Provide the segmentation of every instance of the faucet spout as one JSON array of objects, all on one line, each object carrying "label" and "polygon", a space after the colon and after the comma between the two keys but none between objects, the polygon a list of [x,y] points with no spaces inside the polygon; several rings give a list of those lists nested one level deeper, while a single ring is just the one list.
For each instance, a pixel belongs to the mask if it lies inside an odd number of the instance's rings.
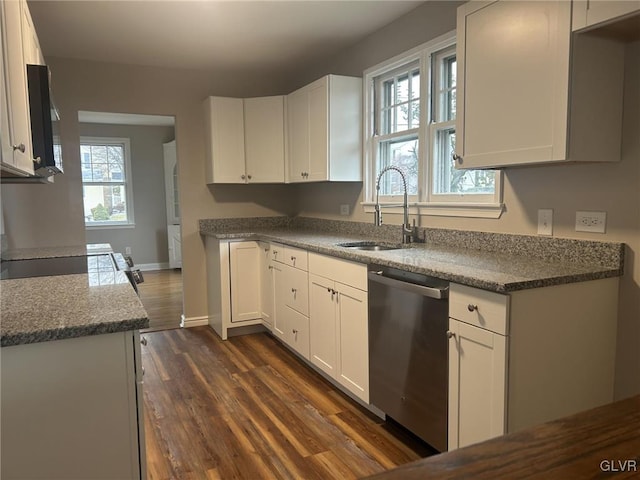
[{"label": "faucet spout", "polygon": [[399,168],[393,165],[391,165],[382,169],[378,175],[376,183],[376,199],[374,217],[374,224],[379,227],[382,223],[382,218],[381,209],[379,201],[380,180],[383,175],[384,174],[390,171],[395,171],[400,174],[402,180],[404,193],[403,200],[403,214],[402,237],[402,243],[410,243],[412,236],[412,229],[409,224],[408,213],[408,197],[406,179],[404,172]]}]

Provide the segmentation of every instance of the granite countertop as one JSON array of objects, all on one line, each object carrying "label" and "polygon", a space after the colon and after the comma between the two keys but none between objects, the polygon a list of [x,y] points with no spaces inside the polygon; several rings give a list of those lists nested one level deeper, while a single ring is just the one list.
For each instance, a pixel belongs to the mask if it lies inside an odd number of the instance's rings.
[{"label": "granite countertop", "polygon": [[2,260],[5,261],[42,258],[73,257],[78,256],[93,255],[113,252],[112,248],[110,244],[102,243],[104,244],[92,244],[68,246],[45,247],[23,248],[16,248],[7,250],[2,252]]},{"label": "granite countertop", "polygon": [[375,251],[354,250],[336,245],[340,243],[375,239],[396,244],[399,238],[391,227],[374,239],[368,225],[361,225],[362,232],[355,225],[343,226],[335,224],[351,222],[298,221],[284,225],[272,225],[262,222],[246,225],[246,219],[239,224],[226,220],[200,220],[200,233],[220,239],[256,239],[277,242],[362,263],[383,265],[425,274],[458,283],[496,292],[505,292],[620,276],[623,272],[624,244],[511,235],[424,229],[427,243],[414,243],[397,250]]},{"label": "granite countertop", "polygon": [[[147,328],[149,324],[147,313],[124,272],[100,265],[87,273],[0,280],[0,330],[2,347],[56,340],[92,335]],[[105,251],[103,247],[93,249],[85,247],[57,247],[53,249],[24,249],[20,259],[46,258],[59,257],[62,251],[81,253],[67,256],[79,256]]]}]

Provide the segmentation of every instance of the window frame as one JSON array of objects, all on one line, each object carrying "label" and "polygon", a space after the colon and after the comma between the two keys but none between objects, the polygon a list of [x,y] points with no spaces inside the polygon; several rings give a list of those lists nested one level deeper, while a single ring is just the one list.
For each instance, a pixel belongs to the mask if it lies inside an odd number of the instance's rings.
[{"label": "window frame", "polygon": [[[456,32],[452,31],[365,70],[363,77],[363,116],[364,120],[363,137],[364,196],[362,204],[366,213],[373,213],[376,198],[377,162],[377,151],[380,141],[376,131],[378,110],[376,106],[376,91],[378,80],[391,77],[404,69],[409,70],[414,63],[418,63],[421,84],[419,101],[421,114],[420,125],[417,129],[419,149],[418,157],[418,194],[409,197],[410,213],[420,215],[456,216],[492,218],[499,218],[504,210],[502,199],[502,172],[495,169],[495,194],[433,194],[433,171],[435,163],[433,159],[433,151],[436,147],[434,139],[438,132],[456,126],[456,119],[445,122],[434,122],[438,117],[437,111],[440,100],[435,86],[440,70],[440,60],[451,55],[451,51],[456,49]],[[402,201],[402,195],[384,195],[380,194],[380,205],[389,205],[384,212],[401,213],[402,207],[390,207]],[[413,131],[408,130],[395,135],[406,136]]]},{"label": "window frame", "polygon": [[[127,221],[104,221],[87,223],[86,216],[84,222],[86,230],[117,228],[131,228],[135,227],[135,223],[133,199],[133,183],[131,163],[131,159],[130,138],[122,137],[112,137],[80,136],[80,147],[85,146],[104,146],[115,145],[122,146],[124,150],[124,169],[125,179],[121,182],[112,182],[86,181],[81,178],[84,199],[84,186],[111,186],[122,185],[125,193],[126,203]],[[82,166],[82,153],[80,150],[80,161]],[[83,213],[84,211],[84,201],[83,202]]]}]

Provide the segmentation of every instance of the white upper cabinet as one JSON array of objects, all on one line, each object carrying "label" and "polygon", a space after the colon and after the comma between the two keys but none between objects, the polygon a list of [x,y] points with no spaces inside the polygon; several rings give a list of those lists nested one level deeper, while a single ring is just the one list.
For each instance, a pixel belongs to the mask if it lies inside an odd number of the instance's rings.
[{"label": "white upper cabinet", "polygon": [[210,97],[205,100],[205,125],[207,137],[207,160],[206,165],[207,183],[246,183],[245,165],[243,100],[238,98]]},{"label": "white upper cabinet", "polygon": [[472,1],[459,7],[457,23],[457,128],[456,151],[458,168],[486,168],[569,161],[578,162],[619,160],[622,117],[624,46],[607,38],[584,35],[572,35],[572,2],[513,2],[509,1],[481,2]]},{"label": "white upper cabinet", "polygon": [[2,83],[2,164],[3,171],[11,175],[25,176],[34,174],[32,145],[26,71],[26,63],[43,64],[42,56],[36,34],[31,19],[26,1],[11,1],[0,3],[1,24],[3,76]]},{"label": "white upper cabinet", "polygon": [[283,183],[285,176],[285,147],[284,96],[279,96],[251,98],[244,99],[245,158],[247,178],[249,183]]},{"label": "white upper cabinet", "polygon": [[207,139],[207,183],[283,183],[285,159],[284,148],[284,97],[279,96],[246,99],[221,97],[210,97],[205,100],[205,111]]},{"label": "white upper cabinet", "polygon": [[287,98],[288,152],[288,182],[331,181],[360,181],[362,177],[361,156],[361,123],[362,80],[359,78],[328,75],[290,94]]},{"label": "white upper cabinet", "polygon": [[[605,23],[618,20],[623,17],[640,13],[640,0],[573,0],[573,18],[572,29],[575,31]],[[635,27],[637,31],[637,22]]]}]

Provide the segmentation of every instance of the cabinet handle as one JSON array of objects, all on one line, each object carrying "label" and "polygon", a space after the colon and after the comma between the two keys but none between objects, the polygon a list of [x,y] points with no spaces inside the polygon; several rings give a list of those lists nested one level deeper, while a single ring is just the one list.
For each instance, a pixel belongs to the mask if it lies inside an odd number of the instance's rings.
[{"label": "cabinet handle", "polygon": [[142,367],[142,374],[143,378],[145,374],[145,369],[146,368]]},{"label": "cabinet handle", "polygon": [[291,256],[291,260],[293,264],[294,262],[294,265],[296,261],[296,257],[295,256]]},{"label": "cabinet handle", "polygon": [[252,179],[252,175],[248,175],[247,177],[250,181]]},{"label": "cabinet handle", "polygon": [[247,175],[243,174],[241,175],[241,179],[245,180],[246,176]]},{"label": "cabinet handle", "polygon": [[452,339],[450,338],[455,338],[455,333],[451,331],[447,330],[449,331],[446,332],[447,338]]},{"label": "cabinet handle", "polygon": [[272,270],[274,267],[271,265],[269,265],[268,268],[270,270]]},{"label": "cabinet handle", "polygon": [[473,304],[468,304],[468,306],[467,307],[469,312],[477,311],[478,310],[478,306]]},{"label": "cabinet handle", "polygon": [[463,164],[463,157],[459,155],[454,151],[453,153],[452,151],[452,159],[459,164]]},{"label": "cabinet handle", "polygon": [[291,292],[295,295],[297,291],[297,289],[293,288],[291,288]]},{"label": "cabinet handle", "polygon": [[12,147],[14,151],[17,150],[18,150],[22,153],[25,153],[26,149],[26,147],[24,143],[22,143],[18,145],[13,145]]},{"label": "cabinet handle", "polygon": [[143,346],[147,346],[148,342],[146,338],[147,337],[141,337],[140,342]]}]

